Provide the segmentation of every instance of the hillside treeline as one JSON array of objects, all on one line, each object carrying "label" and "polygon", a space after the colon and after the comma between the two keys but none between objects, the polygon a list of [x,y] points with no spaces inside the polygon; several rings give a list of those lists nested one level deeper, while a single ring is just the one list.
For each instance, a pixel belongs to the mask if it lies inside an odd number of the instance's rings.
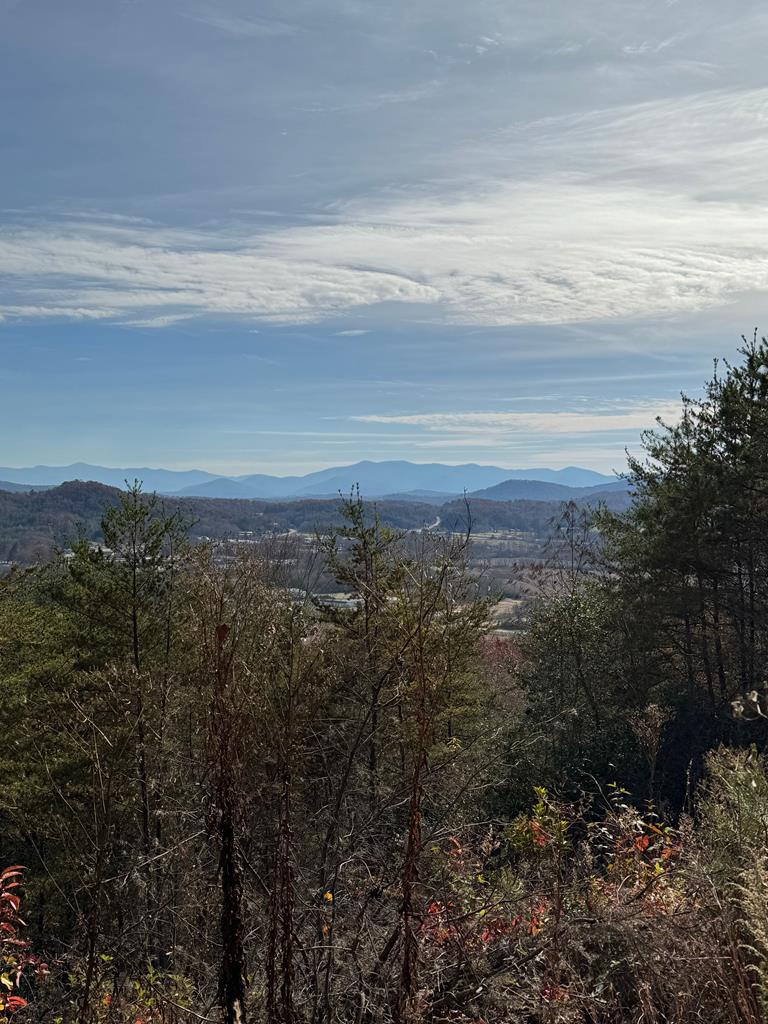
[{"label": "hillside treeline", "polygon": [[[106,548],[76,542],[72,557],[9,575],[0,588],[0,864],[0,1020],[127,1024],[192,1021],[271,1024],[448,1024],[763,1022],[768,1002],[768,767],[765,758],[768,580],[768,346],[755,340],[707,385],[700,400],[684,399],[680,421],[645,434],[645,455],[628,466],[635,504],[623,516],[566,508],[540,579],[542,595],[526,637],[514,643],[492,634],[487,601],[467,554],[472,538],[397,531],[357,499],[348,501],[307,567],[305,587],[285,586],[291,538],[233,550],[187,543],[188,521],[134,487],[106,511],[100,529]],[[358,595],[357,606],[331,610],[307,598],[315,571],[332,572],[341,590]]]}]

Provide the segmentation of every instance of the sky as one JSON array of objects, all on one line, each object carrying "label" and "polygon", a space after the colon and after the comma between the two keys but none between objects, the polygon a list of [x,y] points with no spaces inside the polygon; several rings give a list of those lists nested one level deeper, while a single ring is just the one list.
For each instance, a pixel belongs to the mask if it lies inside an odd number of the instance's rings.
[{"label": "sky", "polygon": [[675,418],[681,390],[695,394],[718,356],[734,357],[742,333],[765,327],[768,284],[768,80],[764,56],[768,9],[760,0],[261,0],[0,0],[0,465],[89,463],[197,468],[223,473],[297,473],[365,458],[528,467],[578,464],[607,472],[623,469],[625,447],[637,452],[640,430]]}]

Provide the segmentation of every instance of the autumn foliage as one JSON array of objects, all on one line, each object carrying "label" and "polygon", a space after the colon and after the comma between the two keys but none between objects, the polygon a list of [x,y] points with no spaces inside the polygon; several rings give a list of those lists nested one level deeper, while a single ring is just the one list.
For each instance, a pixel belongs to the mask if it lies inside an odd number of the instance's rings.
[{"label": "autumn foliage", "polygon": [[33,978],[40,979],[48,973],[47,965],[31,952],[29,943],[21,938],[21,928],[25,925],[20,915],[21,901],[20,889],[23,870],[22,866],[11,866],[0,872],[0,1024],[5,1024],[19,1011],[28,1006],[27,999],[20,994],[26,982]]}]

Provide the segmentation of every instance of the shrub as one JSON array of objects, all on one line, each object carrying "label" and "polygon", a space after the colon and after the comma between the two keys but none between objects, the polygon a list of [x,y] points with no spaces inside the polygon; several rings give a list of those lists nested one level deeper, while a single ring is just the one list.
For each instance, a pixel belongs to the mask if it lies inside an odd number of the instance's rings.
[{"label": "shrub", "polygon": [[40,977],[47,973],[47,966],[30,952],[29,944],[20,937],[20,929],[24,923],[20,916],[20,884],[23,868],[19,866],[11,866],[0,872],[0,1024],[7,1024],[15,1013],[27,1006],[27,1001],[20,993],[31,974]]}]

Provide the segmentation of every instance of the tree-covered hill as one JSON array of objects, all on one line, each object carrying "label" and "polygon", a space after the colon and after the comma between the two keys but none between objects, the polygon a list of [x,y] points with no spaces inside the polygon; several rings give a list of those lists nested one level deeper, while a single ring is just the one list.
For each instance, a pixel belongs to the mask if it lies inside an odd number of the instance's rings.
[{"label": "tree-covered hill", "polygon": [[72,481],[54,488],[31,492],[13,492],[0,490],[0,560],[28,564],[49,558],[57,547],[66,546],[80,536],[95,540],[100,534],[100,520],[107,508],[119,503],[120,491],[101,484]]},{"label": "tree-covered hill", "polygon": [[[105,509],[120,502],[120,490],[93,482],[72,481],[49,489],[32,492],[12,492],[0,490],[0,561],[30,564],[50,558],[56,549],[69,546],[80,536],[94,541],[100,538],[100,521]],[[301,499],[292,501],[186,498],[165,497],[160,500],[168,512],[180,509],[193,537],[228,538],[246,532],[261,534],[291,530],[306,533],[328,530],[340,523],[340,499]],[[543,537],[547,535],[562,506],[561,501],[496,501],[471,498],[469,502],[470,520],[475,531],[524,531]],[[375,502],[383,523],[396,528],[410,530],[430,526],[453,532],[463,532],[467,525],[467,504],[462,500],[452,500],[439,507],[425,502],[386,499]],[[611,507],[623,507],[624,494],[605,494]]]}]

